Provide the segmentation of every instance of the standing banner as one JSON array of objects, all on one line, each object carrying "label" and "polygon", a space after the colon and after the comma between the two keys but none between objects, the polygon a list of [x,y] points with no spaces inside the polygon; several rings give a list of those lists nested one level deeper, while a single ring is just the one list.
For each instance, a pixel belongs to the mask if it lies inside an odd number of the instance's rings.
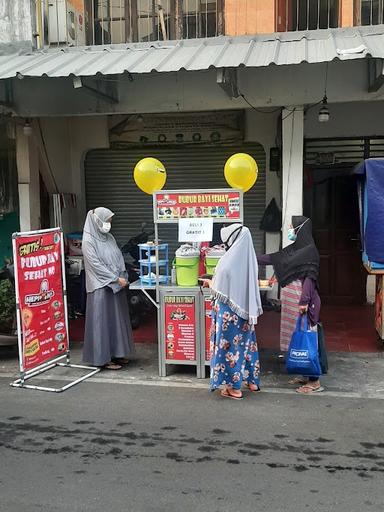
[{"label": "standing banner", "polygon": [[14,260],[17,271],[17,277],[16,284],[20,310],[22,334],[22,349],[23,369],[28,370],[33,369],[55,357],[65,354],[69,350],[68,337],[68,327],[64,304],[62,265],[62,242],[60,230],[52,230],[52,231],[31,236],[26,235],[15,238],[15,256]]},{"label": "standing banner", "polygon": [[[98,368],[70,364],[69,334],[67,310],[63,234],[60,228],[23,233],[14,233],[13,238],[13,248],[15,275],[15,292],[16,296],[19,351],[20,379],[11,384],[17,387],[24,387],[49,391],[62,391],[98,372]],[[39,386],[26,385],[24,381],[55,366],[64,366],[92,370],[88,374],[59,389]],[[66,358],[66,363],[58,363],[62,358]]]}]

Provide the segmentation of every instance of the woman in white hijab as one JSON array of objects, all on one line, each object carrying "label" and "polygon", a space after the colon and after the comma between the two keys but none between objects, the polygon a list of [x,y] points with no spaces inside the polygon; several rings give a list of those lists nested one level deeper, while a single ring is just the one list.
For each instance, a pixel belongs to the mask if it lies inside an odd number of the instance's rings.
[{"label": "woman in white hijab", "polygon": [[122,254],[114,238],[109,232],[111,228],[111,221],[114,213],[106,208],[98,208],[88,212],[84,228],[82,246],[86,278],[87,303],[83,360],[93,365],[113,370],[121,369],[121,364],[126,364],[130,355],[134,352],[133,338],[128,307],[127,297],[124,289],[128,283],[124,259]]},{"label": "woman in white hijab", "polygon": [[255,328],[258,318],[262,313],[262,309],[258,283],[258,266],[251,236],[249,229],[239,224],[234,224],[221,229],[221,238],[227,248],[227,252],[219,261],[211,286],[214,301],[211,336],[211,372],[210,387],[212,391],[222,386],[221,396],[234,399],[242,399],[241,387],[243,380],[249,390],[255,392],[260,391],[259,382],[260,366],[256,339]]}]

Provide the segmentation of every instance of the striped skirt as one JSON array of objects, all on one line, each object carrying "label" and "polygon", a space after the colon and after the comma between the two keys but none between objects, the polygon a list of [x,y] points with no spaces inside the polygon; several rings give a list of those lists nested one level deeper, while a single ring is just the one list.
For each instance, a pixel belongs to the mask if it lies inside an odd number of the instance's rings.
[{"label": "striped skirt", "polygon": [[287,351],[293,333],[296,325],[296,321],[299,314],[299,303],[302,292],[302,284],[300,280],[298,280],[291,283],[281,290],[281,314],[280,337],[280,351]]}]

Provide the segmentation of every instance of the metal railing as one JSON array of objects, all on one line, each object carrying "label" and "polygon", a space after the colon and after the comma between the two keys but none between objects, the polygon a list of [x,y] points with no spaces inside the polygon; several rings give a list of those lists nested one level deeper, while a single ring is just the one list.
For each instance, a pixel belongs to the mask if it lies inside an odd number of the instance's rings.
[{"label": "metal railing", "polygon": [[115,44],[129,42],[138,42],[209,37],[215,37],[224,33],[224,14],[223,10],[224,0],[36,0],[37,31],[39,46],[73,46]]},{"label": "metal railing", "polygon": [[279,32],[335,28],[339,26],[339,4],[342,0],[276,0],[276,31]]},{"label": "metal railing", "polygon": [[384,23],[384,0],[354,0],[354,26],[371,25],[376,25]]}]

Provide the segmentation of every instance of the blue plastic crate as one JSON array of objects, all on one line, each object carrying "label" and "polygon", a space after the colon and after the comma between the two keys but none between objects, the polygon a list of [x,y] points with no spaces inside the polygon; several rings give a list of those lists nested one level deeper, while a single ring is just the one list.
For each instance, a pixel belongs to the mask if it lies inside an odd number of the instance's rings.
[{"label": "blue plastic crate", "polygon": [[[160,244],[156,246],[152,244],[138,244],[139,250],[140,280],[142,284],[153,286],[156,284],[156,267],[158,266],[159,270],[159,283],[167,283],[169,279],[169,267],[168,244]],[[156,263],[156,252],[158,255],[158,265]]]}]

